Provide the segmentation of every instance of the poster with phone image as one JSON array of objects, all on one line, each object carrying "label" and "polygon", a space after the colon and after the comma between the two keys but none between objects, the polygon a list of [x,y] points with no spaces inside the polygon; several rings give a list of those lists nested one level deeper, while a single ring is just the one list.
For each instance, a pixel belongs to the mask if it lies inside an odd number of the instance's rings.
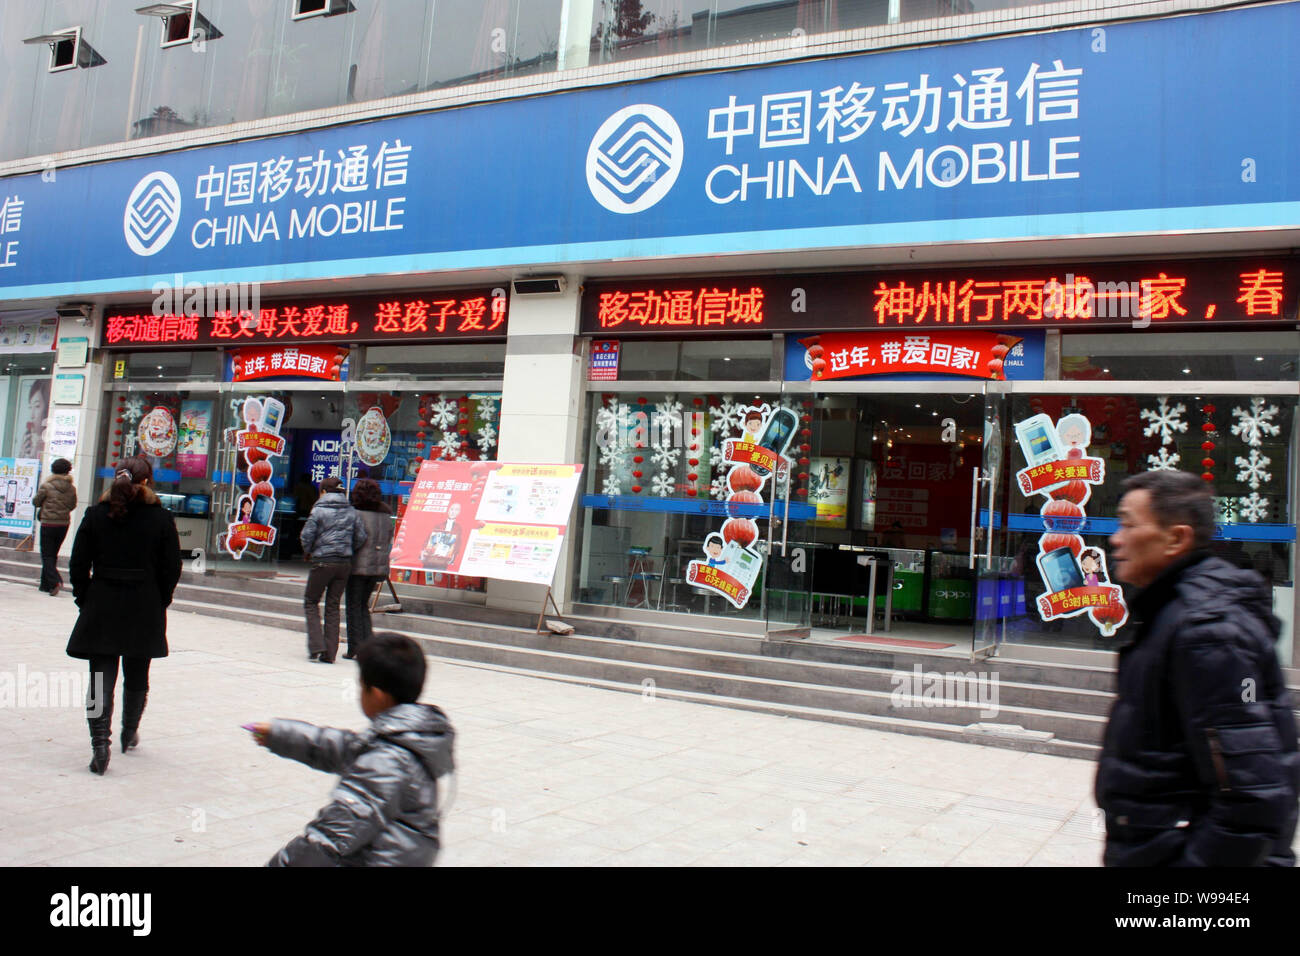
[{"label": "poster with phone image", "polygon": [[1015,476],[1023,495],[1041,498],[1040,514],[1043,528],[1035,561],[1046,591],[1036,601],[1040,618],[1045,622],[1087,614],[1103,636],[1110,636],[1129,619],[1120,588],[1110,582],[1103,547],[1086,543],[1084,535],[1090,532],[1085,508],[1094,487],[1105,482],[1105,460],[1088,455],[1092,431],[1090,420],[1078,413],[1066,414],[1056,421],[1041,412],[1019,422],[1013,428],[1026,465]]},{"label": "poster with phone image", "polygon": [[23,458],[0,458],[0,532],[19,535],[28,535],[33,533],[35,525],[35,510],[32,499],[37,489],[40,470],[40,460]]},{"label": "poster with phone image", "polygon": [[236,501],[236,514],[219,540],[221,548],[238,560],[247,553],[257,558],[265,548],[275,543],[277,533],[272,521],[276,503],[271,457],[284,454],[286,441],[279,433],[284,423],[286,409],[284,403],[273,397],[260,398],[250,397],[243,402],[240,411],[245,427],[236,433],[235,444],[244,464],[249,483],[248,491]]}]

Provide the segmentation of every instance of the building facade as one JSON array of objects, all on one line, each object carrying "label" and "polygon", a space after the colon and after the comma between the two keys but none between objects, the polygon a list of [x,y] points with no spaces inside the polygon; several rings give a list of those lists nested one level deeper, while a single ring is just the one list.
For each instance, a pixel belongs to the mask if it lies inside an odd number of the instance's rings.
[{"label": "building facade", "polygon": [[[1033,5],[831,0],[777,2],[298,0],[153,4],[74,0],[6,7],[0,44],[0,154],[1,464],[16,475],[3,507],[22,524],[21,463],[73,457],[79,487],[101,489],[124,454],[148,454],[197,568],[219,575],[299,565],[295,533],[324,474],[375,477],[399,514],[423,461],[581,462],[584,480],[554,588],[565,607],[588,615],[744,631],[768,639],[1085,656],[1110,652],[1124,632],[1128,609],[1105,564],[1122,478],[1154,467],[1190,470],[1213,484],[1221,518],[1215,548],[1266,577],[1283,627],[1282,661],[1294,664],[1297,399],[1300,395],[1300,177],[1295,169],[1297,77],[1285,67],[1300,36],[1300,4],[1052,3]],[[428,569],[401,571],[400,580],[464,602],[536,608],[537,589]],[[240,451],[258,428],[281,438],[255,476]],[[274,535],[249,541],[237,528],[257,510]]]}]

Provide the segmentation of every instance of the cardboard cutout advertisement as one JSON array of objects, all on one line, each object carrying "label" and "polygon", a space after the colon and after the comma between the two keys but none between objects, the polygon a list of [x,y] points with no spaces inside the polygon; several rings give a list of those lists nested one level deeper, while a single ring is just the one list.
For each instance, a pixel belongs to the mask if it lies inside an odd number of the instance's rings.
[{"label": "cardboard cutout advertisement", "polygon": [[1044,528],[1035,562],[1047,591],[1036,600],[1040,617],[1044,622],[1087,614],[1104,636],[1110,636],[1127,621],[1128,611],[1119,586],[1111,584],[1102,548],[1086,546],[1081,532],[1087,519],[1084,507],[1091,495],[1092,486],[1105,482],[1105,460],[1086,455],[1092,436],[1091,422],[1081,414],[1066,414],[1054,423],[1047,414],[1037,414],[1016,424],[1014,430],[1027,464],[1015,477],[1024,495],[1042,495],[1045,500],[1040,510]]},{"label": "cardboard cutout advertisement", "polygon": [[277,533],[271,522],[276,508],[275,490],[271,480],[274,468],[268,458],[285,453],[285,440],[279,433],[285,418],[285,406],[281,401],[269,397],[262,400],[251,397],[243,402],[242,415],[246,427],[236,433],[236,446],[246,463],[246,470],[250,485],[247,493],[238,499],[236,519],[228,525],[223,548],[238,560],[250,546],[258,554],[264,546],[274,545]]},{"label": "cardboard cutout advertisement", "polygon": [[464,575],[549,585],[554,576],[582,472],[582,465],[490,462],[430,461],[423,464],[395,535],[390,561],[391,568],[424,572],[427,580],[437,574]]},{"label": "cardboard cutout advertisement", "polygon": [[732,466],[726,477],[728,517],[718,531],[707,536],[703,548],[705,558],[689,561],[684,578],[690,586],[715,592],[741,610],[752,594],[754,584],[763,566],[762,554],[754,548],[759,536],[758,525],[754,519],[764,513],[762,490],[773,475],[779,480],[788,476],[791,463],[786,454],[798,428],[798,416],[791,409],[764,404],[743,409],[741,415],[742,437],[726,439],[722,444],[722,461]]}]

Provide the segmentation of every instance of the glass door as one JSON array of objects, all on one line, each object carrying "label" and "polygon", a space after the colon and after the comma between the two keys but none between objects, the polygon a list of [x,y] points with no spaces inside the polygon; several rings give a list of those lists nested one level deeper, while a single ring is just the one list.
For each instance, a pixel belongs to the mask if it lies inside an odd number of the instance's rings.
[{"label": "glass door", "polygon": [[1007,402],[1004,383],[988,382],[985,389],[983,437],[979,464],[972,466],[970,477],[971,533],[968,563],[975,585],[971,654],[973,658],[993,655],[1005,636],[1006,621],[1024,608],[1024,590],[1012,560],[1007,555],[1007,501],[1011,479],[1008,473],[1007,424]]}]

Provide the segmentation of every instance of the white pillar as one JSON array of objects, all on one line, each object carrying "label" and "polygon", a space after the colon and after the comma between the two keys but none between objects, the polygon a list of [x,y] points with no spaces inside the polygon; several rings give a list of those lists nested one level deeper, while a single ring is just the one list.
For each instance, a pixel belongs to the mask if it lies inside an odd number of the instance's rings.
[{"label": "white pillar", "polygon": [[[500,461],[550,464],[578,462],[582,443],[579,433],[583,394],[581,342],[579,335],[581,278],[569,276],[565,293],[544,295],[515,295],[511,296],[500,422],[498,456]],[[540,610],[545,593],[535,585],[489,580],[486,597],[490,606],[535,611]],[[573,558],[573,542],[580,506],[575,504],[554,581],[553,594],[563,609],[568,604]]]},{"label": "white pillar", "polygon": [[[98,482],[96,478],[98,443],[103,432],[106,398],[103,391],[104,375],[104,357],[92,349],[97,339],[96,322],[102,322],[102,310],[96,309],[95,321],[86,323],[70,318],[60,318],[56,343],[61,339],[85,337],[89,339],[91,348],[86,365],[81,367],[53,365],[50,413],[51,420],[55,411],[71,409],[78,406],[53,404],[57,375],[85,375],[76,446],[71,475],[77,492],[78,506],[71,519],[69,539],[64,546],[65,553],[71,550],[72,539],[87,506],[96,503]],[[49,467],[55,456],[49,453],[50,430],[46,429],[46,453],[42,462],[42,480],[50,475]]]}]

